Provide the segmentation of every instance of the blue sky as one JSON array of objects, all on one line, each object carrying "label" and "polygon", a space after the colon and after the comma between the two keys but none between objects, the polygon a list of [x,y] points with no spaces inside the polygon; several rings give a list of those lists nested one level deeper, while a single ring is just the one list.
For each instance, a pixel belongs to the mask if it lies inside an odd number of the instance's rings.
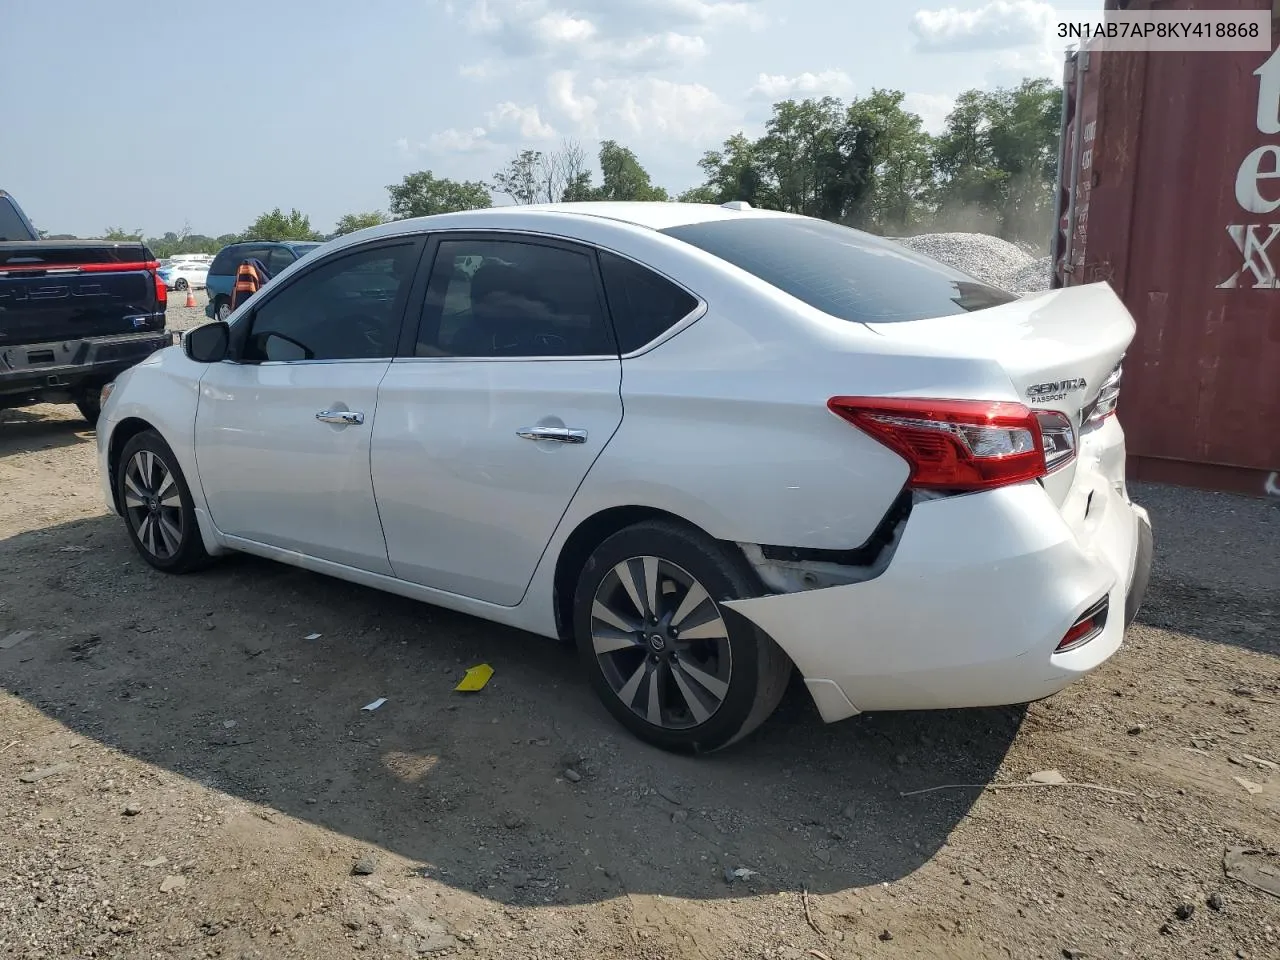
[{"label": "blue sky", "polygon": [[256,4],[182,3],[125,7],[95,0],[7,0],[0,42],[0,88],[6,92],[0,135],[0,181],[41,228],[91,237],[108,226],[141,227],[149,236],[184,226],[212,235],[241,230],[265,209],[298,207],[324,232],[345,212],[387,208],[386,185],[420,168],[453,178],[485,180],[521,147],[553,147],[563,137],[577,138],[593,155],[598,139],[612,138],[634,149],[657,183],[677,191],[698,183],[697,157],[740,128],[757,135],[774,100],[829,93],[846,98],[881,87],[903,90],[928,127],[937,130],[958,91],[1014,83],[1026,76],[1059,76],[1060,65],[1043,27],[1055,10],[1101,10],[1102,0],[601,0],[262,0]]}]

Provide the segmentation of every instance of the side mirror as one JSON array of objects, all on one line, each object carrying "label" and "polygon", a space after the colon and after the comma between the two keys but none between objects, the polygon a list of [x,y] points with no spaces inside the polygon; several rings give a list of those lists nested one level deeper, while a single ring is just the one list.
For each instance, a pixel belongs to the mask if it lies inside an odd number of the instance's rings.
[{"label": "side mirror", "polygon": [[216,363],[226,358],[230,342],[230,329],[228,323],[222,320],[217,320],[189,330],[183,337],[182,348],[187,357],[196,362],[203,363]]}]

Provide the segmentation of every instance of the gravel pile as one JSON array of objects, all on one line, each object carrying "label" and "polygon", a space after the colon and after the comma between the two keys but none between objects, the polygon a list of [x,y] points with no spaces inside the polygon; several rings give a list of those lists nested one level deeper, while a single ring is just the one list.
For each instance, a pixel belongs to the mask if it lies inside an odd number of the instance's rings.
[{"label": "gravel pile", "polygon": [[1012,292],[1021,293],[1039,292],[1049,289],[1052,259],[1046,256],[1031,261],[1025,266],[1003,279],[998,285]]},{"label": "gravel pile", "polygon": [[896,238],[897,242],[984,281],[1018,293],[1038,292],[1049,288],[1049,257],[1036,258],[1024,247],[987,234],[955,232],[916,235],[911,237]]}]

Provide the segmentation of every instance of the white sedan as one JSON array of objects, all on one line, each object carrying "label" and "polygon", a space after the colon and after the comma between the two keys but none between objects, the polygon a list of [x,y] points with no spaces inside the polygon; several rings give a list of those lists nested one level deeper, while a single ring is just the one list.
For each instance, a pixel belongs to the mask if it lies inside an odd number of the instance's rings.
[{"label": "white sedan", "polygon": [[770,716],[796,669],[827,723],[867,711],[1017,704],[1053,695],[1115,654],[1145,592],[1151,561],[1151,524],[1126,491],[1124,435],[1115,415],[1122,359],[1136,326],[1105,282],[1018,298],[882,239],[826,222],[731,204],[593,203],[495,208],[394,222],[337,238],[287,269],[227,318],[197,328],[121,376],[107,392],[97,436],[103,491],[144,560],[163,572],[187,573],[226,551],[244,551],[577,644],[588,678],[611,713],[638,736],[664,748],[704,752],[735,742]]},{"label": "white sedan", "polygon": [[167,288],[184,291],[189,288],[196,289],[202,289],[206,287],[209,264],[201,261],[179,260],[171,260],[159,269],[159,273]]}]

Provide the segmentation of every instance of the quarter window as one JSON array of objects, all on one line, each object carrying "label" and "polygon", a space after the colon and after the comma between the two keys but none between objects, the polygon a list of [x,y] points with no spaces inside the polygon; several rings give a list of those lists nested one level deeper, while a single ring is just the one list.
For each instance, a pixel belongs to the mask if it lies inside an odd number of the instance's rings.
[{"label": "quarter window", "polygon": [[404,306],[417,258],[419,244],[412,241],[342,254],[297,277],[254,312],[243,358],[247,362],[392,358],[395,353]]},{"label": "quarter window", "polygon": [[484,358],[616,355],[616,346],[598,291],[596,276],[589,253],[534,242],[478,239],[441,240],[434,263],[417,339],[416,356]]},{"label": "quarter window", "polygon": [[694,310],[699,303],[692,295],[645,267],[625,258],[606,252],[600,252],[600,265],[609,306],[618,338],[620,352],[625,354],[638,349],[656,339]]}]

